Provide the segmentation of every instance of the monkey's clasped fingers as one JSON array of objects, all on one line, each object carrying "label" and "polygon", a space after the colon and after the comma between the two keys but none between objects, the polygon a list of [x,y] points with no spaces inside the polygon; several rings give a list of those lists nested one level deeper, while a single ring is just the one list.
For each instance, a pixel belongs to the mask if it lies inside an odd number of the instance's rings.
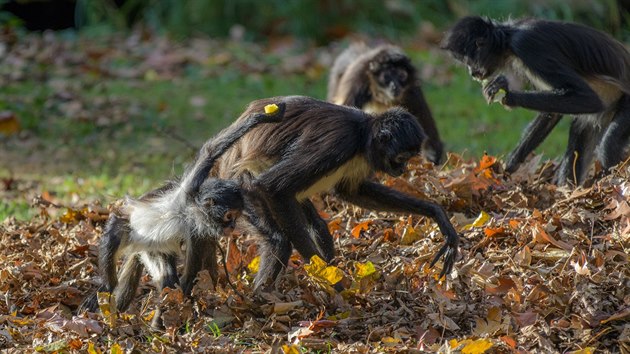
[{"label": "monkey's clasped fingers", "polygon": [[486,100],[489,104],[493,102],[499,102],[503,104],[504,98],[508,91],[508,82],[504,75],[498,76],[488,83],[484,85],[483,89],[483,93]]}]

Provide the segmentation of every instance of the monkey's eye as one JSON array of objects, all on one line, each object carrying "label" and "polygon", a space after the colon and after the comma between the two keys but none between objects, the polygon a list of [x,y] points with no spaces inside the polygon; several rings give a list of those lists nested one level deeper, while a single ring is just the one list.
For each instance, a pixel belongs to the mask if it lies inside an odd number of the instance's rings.
[{"label": "monkey's eye", "polygon": [[400,70],[398,73],[399,80],[404,83],[407,80],[408,76],[407,72],[404,70]]},{"label": "monkey's eye", "polygon": [[236,210],[232,209],[234,210],[230,210],[225,213],[224,216],[223,220],[226,225],[231,224],[233,224],[240,214],[241,213],[237,210]]},{"label": "monkey's eye", "polygon": [[407,162],[411,157],[412,156],[411,153],[407,152],[404,152],[397,155],[394,160],[396,164],[403,164]]}]

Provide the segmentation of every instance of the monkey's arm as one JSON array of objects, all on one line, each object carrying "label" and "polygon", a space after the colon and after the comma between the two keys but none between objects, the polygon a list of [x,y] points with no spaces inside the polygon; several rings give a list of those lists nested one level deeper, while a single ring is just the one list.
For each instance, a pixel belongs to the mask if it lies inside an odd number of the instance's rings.
[{"label": "monkey's arm", "polygon": [[562,118],[561,114],[543,112],[538,114],[534,120],[526,127],[517,147],[511,152],[507,159],[506,166],[506,171],[511,173],[515,171],[518,167],[532,151],[538,147],[540,143],[544,140]]},{"label": "monkey's arm", "polygon": [[446,240],[444,245],[438,252],[430,264],[431,267],[444,255],[444,265],[440,277],[450,273],[454,265],[458,250],[459,236],[451,223],[442,207],[434,203],[415,198],[402,193],[378,183],[370,181],[364,181],[359,187],[353,190],[343,185],[338,186],[336,190],[341,198],[355,205],[368,209],[393,212],[418,214],[430,217],[437,223]]},{"label": "monkey's arm", "polygon": [[351,65],[342,77],[333,102],[336,104],[354,107],[361,109],[373,98],[370,92],[370,81],[364,71],[367,69],[357,70],[356,65]]},{"label": "monkey's arm", "polygon": [[278,110],[272,113],[261,113],[253,114],[243,120],[234,123],[222,131],[214,138],[206,142],[201,149],[194,165],[185,175],[182,183],[185,185],[187,195],[193,195],[198,192],[199,188],[206,179],[216,160],[224,153],[240,138],[253,128],[262,123],[274,123],[282,121],[284,118],[286,107],[286,103],[277,103]]},{"label": "monkey's arm", "polygon": [[559,64],[554,60],[544,55],[534,59],[530,53],[523,59],[524,65],[529,68],[537,80],[541,80],[552,88],[551,90],[537,91],[509,91],[507,79],[503,76],[499,76],[483,87],[484,95],[489,102],[493,100],[495,95],[501,90],[505,90],[505,95],[502,100],[502,104],[511,107],[521,107],[542,112],[550,112],[566,114],[573,114],[594,113],[602,111],[604,107],[603,103],[598,95],[577,72],[563,65]]}]

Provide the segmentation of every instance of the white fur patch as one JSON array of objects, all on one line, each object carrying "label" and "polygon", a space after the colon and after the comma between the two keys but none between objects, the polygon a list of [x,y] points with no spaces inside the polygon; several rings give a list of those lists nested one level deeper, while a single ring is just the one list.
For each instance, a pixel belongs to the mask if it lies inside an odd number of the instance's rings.
[{"label": "white fur patch", "polygon": [[127,198],[124,208],[129,216],[131,230],[129,244],[133,247],[129,251],[134,252],[142,250],[148,252],[156,250],[158,251],[167,252],[178,248],[186,230],[183,212],[186,200],[180,187],[172,191],[168,192],[150,201],[142,201],[130,198]]}]

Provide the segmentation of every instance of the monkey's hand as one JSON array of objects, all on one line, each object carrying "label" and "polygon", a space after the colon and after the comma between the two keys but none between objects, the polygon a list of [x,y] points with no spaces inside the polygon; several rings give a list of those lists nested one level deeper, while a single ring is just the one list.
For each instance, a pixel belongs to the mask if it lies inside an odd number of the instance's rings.
[{"label": "monkey's hand", "polygon": [[439,277],[440,279],[446,275],[451,273],[453,269],[458,253],[459,235],[455,232],[446,235],[446,242],[441,248],[430,263],[430,267],[433,267],[438,260],[444,255],[443,267],[441,271]]},{"label": "monkey's hand", "polygon": [[488,83],[484,83],[483,89],[483,93],[486,100],[488,104],[495,102],[499,102],[503,105],[505,105],[505,97],[509,91],[508,82],[505,76],[499,75],[492,80]]}]

